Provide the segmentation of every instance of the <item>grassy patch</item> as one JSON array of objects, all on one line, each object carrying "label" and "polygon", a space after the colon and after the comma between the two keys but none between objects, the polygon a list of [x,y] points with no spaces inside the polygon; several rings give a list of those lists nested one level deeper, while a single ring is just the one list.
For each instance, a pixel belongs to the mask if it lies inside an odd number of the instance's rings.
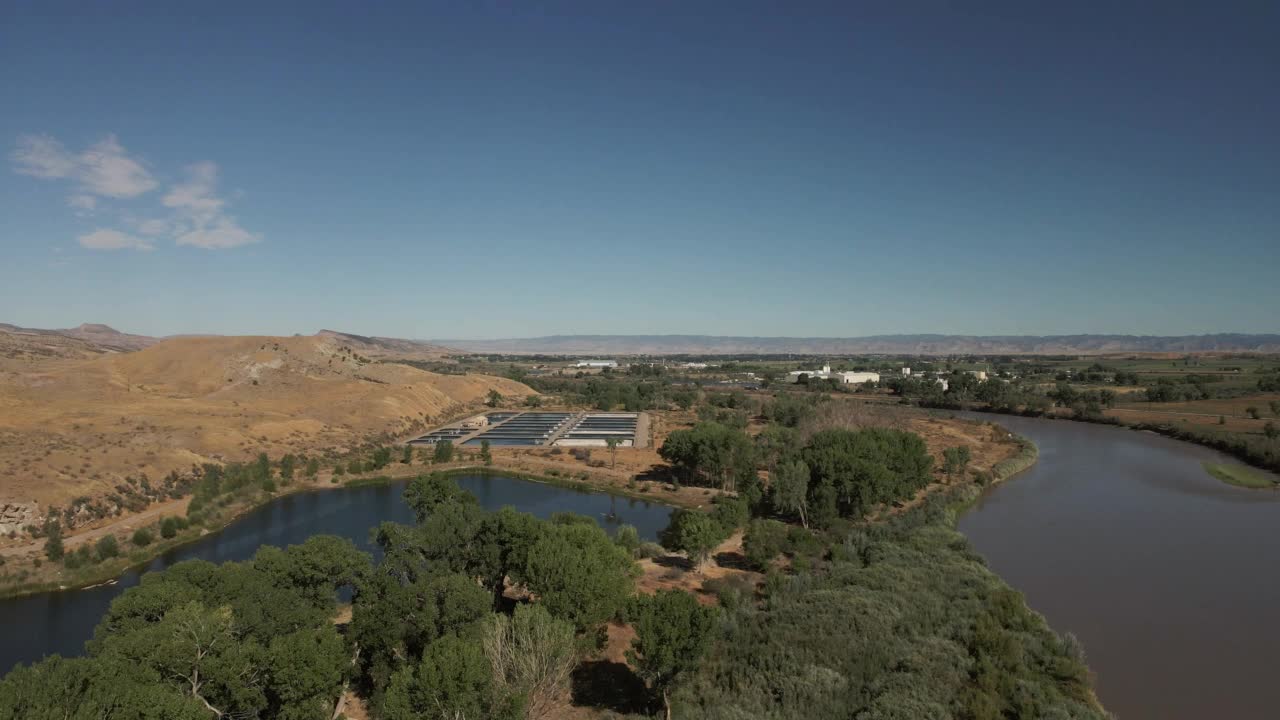
[{"label": "grassy patch", "polygon": [[1240,465],[1216,463],[1206,463],[1203,464],[1207,472],[1221,481],[1234,486],[1258,489],[1271,489],[1276,487],[1276,483],[1267,477],[1256,472],[1247,467]]}]

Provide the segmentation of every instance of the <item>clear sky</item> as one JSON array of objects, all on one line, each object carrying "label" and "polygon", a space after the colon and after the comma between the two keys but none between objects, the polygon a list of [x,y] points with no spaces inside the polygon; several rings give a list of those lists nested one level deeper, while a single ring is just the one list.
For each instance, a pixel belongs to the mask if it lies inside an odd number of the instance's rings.
[{"label": "clear sky", "polygon": [[576,333],[836,336],[926,332],[984,334],[1277,332],[1280,320],[1280,5],[1274,2],[1141,3],[955,2],[722,3],[668,2],[247,3],[3,2],[0,10],[0,321],[44,328],[102,321],[138,333],[310,333],[323,328],[415,338],[511,337]]}]

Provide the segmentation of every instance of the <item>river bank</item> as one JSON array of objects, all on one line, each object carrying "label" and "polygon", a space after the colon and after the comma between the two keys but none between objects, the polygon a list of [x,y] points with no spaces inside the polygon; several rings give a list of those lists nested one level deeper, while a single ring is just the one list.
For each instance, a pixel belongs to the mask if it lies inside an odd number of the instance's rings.
[{"label": "river bank", "polygon": [[1235,434],[1228,436],[1215,435],[1162,423],[1129,423],[1114,417],[1103,415],[1069,415],[1051,412],[1032,412],[982,407],[958,407],[919,405],[924,408],[936,411],[966,412],[1015,417],[1068,421],[1090,424],[1119,427],[1142,432],[1150,432],[1184,442],[1212,449],[1229,455],[1254,468],[1280,475],[1280,443],[1273,441],[1268,449],[1260,450],[1255,446],[1259,439]]},{"label": "river bank", "polygon": [[[1267,559],[1280,552],[1274,526],[1280,519],[1280,493],[1234,487],[1209,476],[1202,464],[1229,461],[1222,453],[1152,433],[1133,432],[1100,424],[1008,416],[1000,423],[1039,446],[1039,461],[1010,481],[986,489],[957,517],[957,527],[994,572],[1025,596],[1028,606],[1045,616],[1056,632],[1078,636],[1087,651],[1099,698],[1107,709],[1128,720],[1191,720],[1206,717],[1269,718],[1280,697],[1266,670],[1280,661],[1280,626],[1262,621],[1280,601],[1280,579],[1267,569]],[[962,417],[990,418],[990,413],[969,413]]]}]

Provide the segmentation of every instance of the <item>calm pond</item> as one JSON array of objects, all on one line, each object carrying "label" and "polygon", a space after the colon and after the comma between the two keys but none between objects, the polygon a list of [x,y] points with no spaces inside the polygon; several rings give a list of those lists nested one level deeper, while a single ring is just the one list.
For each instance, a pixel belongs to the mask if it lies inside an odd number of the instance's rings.
[{"label": "calm pond", "polygon": [[988,491],[957,524],[997,574],[1025,595],[1030,606],[1043,614],[1058,633],[1073,633],[1083,642],[1102,703],[1121,720],[1148,718],[1276,718],[1280,712],[1280,684],[1274,680],[1280,664],[1280,624],[1268,618],[1280,608],[1280,575],[1273,564],[1280,555],[1280,492],[1231,487],[1206,474],[1202,462],[1237,462],[1211,450],[1149,433],[1082,423],[968,413],[968,417],[995,422],[1036,442],[1040,460],[1032,469]]},{"label": "calm pond", "polygon": [[[29,664],[49,654],[77,655],[114,598],[138,583],[143,572],[163,569],[182,560],[201,559],[217,563],[249,559],[261,545],[285,546],[299,543],[316,534],[332,534],[351,539],[364,550],[374,550],[369,540],[369,530],[384,521],[412,523],[412,513],[401,497],[407,480],[387,484],[306,492],[285,496],[244,515],[226,528],[157,558],[144,568],[124,574],[115,584],[88,589],[51,592],[0,601],[0,675],[19,663]],[[620,524],[634,524],[643,539],[652,540],[667,526],[672,507],[602,493],[586,492],[521,480],[497,474],[456,475],[453,479],[464,489],[474,494],[485,508],[495,510],[507,505],[545,519],[555,512],[569,511],[593,517],[610,533]]]}]

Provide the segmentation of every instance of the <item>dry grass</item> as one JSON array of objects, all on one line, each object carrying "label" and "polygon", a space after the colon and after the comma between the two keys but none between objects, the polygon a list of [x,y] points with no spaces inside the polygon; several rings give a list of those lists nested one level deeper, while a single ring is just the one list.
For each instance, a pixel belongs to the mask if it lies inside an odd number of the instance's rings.
[{"label": "dry grass", "polygon": [[263,451],[275,458],[289,452],[340,452],[383,433],[397,434],[426,426],[483,398],[492,387],[507,396],[523,396],[532,392],[520,383],[495,377],[440,375],[401,365],[371,362],[329,337],[230,337],[173,339],[138,352],[87,359],[54,359],[0,371],[0,500],[58,505],[78,496],[104,494],[125,477],[145,474],[153,480],[202,462],[245,459]]}]

